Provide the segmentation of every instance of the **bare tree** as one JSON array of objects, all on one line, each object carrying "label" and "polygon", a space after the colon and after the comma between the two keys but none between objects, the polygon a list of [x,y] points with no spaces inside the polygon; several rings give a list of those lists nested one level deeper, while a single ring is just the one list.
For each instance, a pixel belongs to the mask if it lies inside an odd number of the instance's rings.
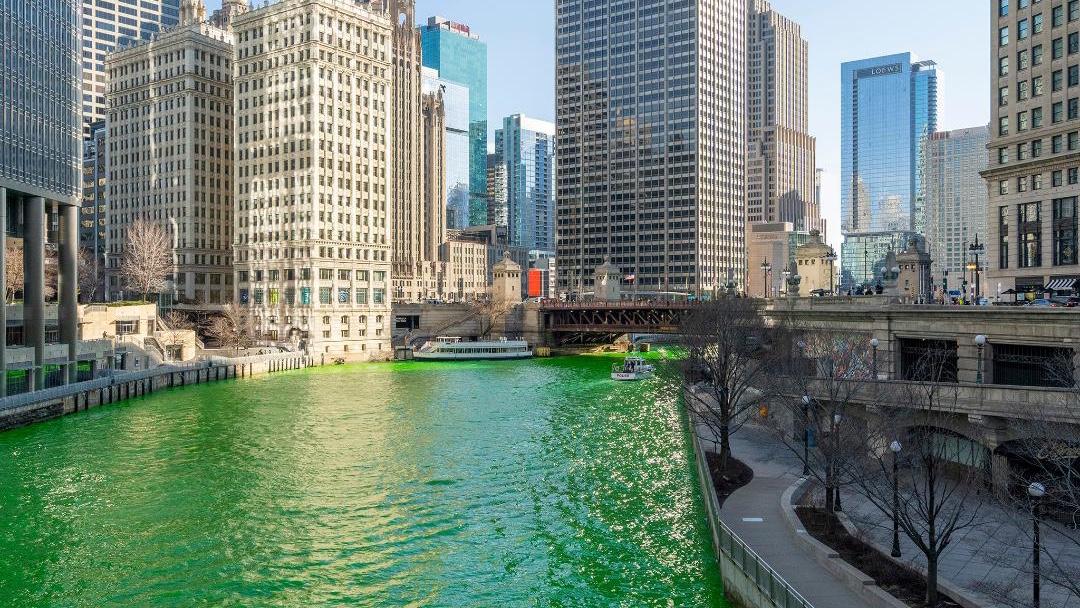
[{"label": "bare tree", "polygon": [[[859,415],[873,398],[876,391],[870,360],[870,338],[862,334],[823,332],[806,332],[797,343],[801,357],[788,374],[776,379],[785,385],[784,396],[779,400],[788,410],[788,418],[774,418],[780,440],[803,462],[805,474],[814,478],[825,487],[826,511],[840,510],[840,489],[855,483],[853,476],[859,469],[858,464],[865,462],[864,440],[867,426]],[[795,428],[784,428],[784,422],[792,422]],[[826,518],[830,525],[833,518]]]},{"label": "bare tree", "polygon": [[240,349],[250,347],[254,342],[256,332],[251,318],[246,309],[235,303],[231,303],[223,309],[220,315],[208,319],[205,330],[208,336],[217,342],[221,348],[232,348],[237,355]]},{"label": "bare tree", "polygon": [[187,315],[180,311],[174,309],[169,311],[160,318],[167,328],[173,330],[186,330],[195,329],[196,325]]},{"label": "bare tree", "polygon": [[102,286],[103,271],[102,264],[96,263],[95,256],[95,252],[89,249],[80,248],[78,254],[77,262],[78,268],[78,288],[81,296],[84,302],[94,302],[98,291]]},{"label": "bare tree", "polygon": [[[959,386],[956,382],[955,353],[928,349],[909,372],[909,380],[889,384],[889,392],[879,394],[880,410],[869,423],[861,448],[866,459],[851,464],[858,469],[847,473],[854,488],[880,512],[895,522],[900,531],[925,557],[927,572],[927,605],[932,608],[939,606],[938,574],[941,555],[949,548],[959,533],[984,523],[982,511],[989,498],[980,459],[985,457],[985,450],[965,438],[937,429],[935,422],[958,412]],[[897,476],[893,475],[894,458],[898,459]],[[902,450],[898,453],[889,448],[894,445]]]},{"label": "bare tree", "polygon": [[23,248],[9,241],[6,247],[5,258],[5,275],[6,289],[5,298],[8,303],[13,303],[17,293],[22,291],[24,284],[24,269]]},{"label": "bare tree", "polygon": [[769,324],[756,300],[729,297],[703,303],[689,312],[681,324],[680,332],[687,355],[684,364],[684,382],[695,389],[686,392],[687,404],[693,420],[709,428],[718,447],[720,471],[726,471],[731,454],[731,436],[748,420],[768,391],[771,374],[779,371],[791,360],[791,338],[783,323]]},{"label": "bare tree", "polygon": [[499,319],[511,311],[514,307],[514,303],[506,302],[496,301],[490,298],[478,299],[469,306],[478,319],[480,327],[479,337],[484,338],[488,337],[493,330]]},{"label": "bare tree", "polygon": [[149,294],[164,289],[165,279],[172,267],[172,248],[170,239],[166,231],[157,224],[137,219],[127,230],[126,244],[121,265],[121,274],[128,286],[142,294],[144,301],[148,300]]}]

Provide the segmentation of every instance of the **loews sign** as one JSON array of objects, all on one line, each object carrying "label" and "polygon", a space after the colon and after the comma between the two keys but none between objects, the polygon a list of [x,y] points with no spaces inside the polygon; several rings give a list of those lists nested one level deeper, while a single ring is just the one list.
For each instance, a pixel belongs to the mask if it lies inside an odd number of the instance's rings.
[{"label": "loews sign", "polygon": [[857,78],[865,78],[902,73],[902,64],[897,63],[889,65],[879,66],[859,70],[856,75]]}]

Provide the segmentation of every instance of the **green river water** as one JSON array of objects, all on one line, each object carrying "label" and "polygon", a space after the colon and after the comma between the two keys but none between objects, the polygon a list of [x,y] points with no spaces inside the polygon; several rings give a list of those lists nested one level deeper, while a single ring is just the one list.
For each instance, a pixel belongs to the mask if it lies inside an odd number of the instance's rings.
[{"label": "green river water", "polygon": [[615,384],[607,379],[611,357],[577,357],[498,363],[401,363],[327,367],[173,390],[0,434],[0,606],[145,607],[173,606],[586,607],[725,607],[680,408],[655,382]]}]

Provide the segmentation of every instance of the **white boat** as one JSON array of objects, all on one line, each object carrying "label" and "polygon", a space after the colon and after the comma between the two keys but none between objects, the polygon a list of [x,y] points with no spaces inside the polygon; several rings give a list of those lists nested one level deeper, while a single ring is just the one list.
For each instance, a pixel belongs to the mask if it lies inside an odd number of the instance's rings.
[{"label": "white boat", "polygon": [[421,360],[499,360],[531,358],[534,354],[527,341],[501,339],[497,341],[467,342],[458,337],[438,337],[433,340],[429,341],[414,353],[414,359]]},{"label": "white boat", "polygon": [[611,375],[612,380],[621,381],[633,381],[645,379],[651,376],[655,370],[654,366],[647,363],[641,356],[628,356],[622,364],[613,364]]}]

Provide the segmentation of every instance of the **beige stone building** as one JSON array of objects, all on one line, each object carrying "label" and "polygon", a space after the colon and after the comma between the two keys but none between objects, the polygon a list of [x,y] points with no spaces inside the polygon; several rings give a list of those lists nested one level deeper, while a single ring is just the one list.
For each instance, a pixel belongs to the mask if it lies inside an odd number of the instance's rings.
[{"label": "beige stone building", "polygon": [[186,21],[176,29],[160,34],[154,40],[111,53],[106,62],[108,81],[107,93],[108,199],[106,242],[109,296],[117,297],[124,286],[119,273],[129,227],[139,219],[163,226],[172,240],[174,264],[162,300],[196,308],[214,308],[232,300],[233,154],[233,49],[231,32],[211,23],[191,20],[206,15],[201,0],[192,0],[185,8]]},{"label": "beige stone building", "polygon": [[808,43],[802,38],[800,25],[775,11],[767,0],[749,0],[747,36],[747,111],[748,139],[747,168],[747,222],[752,223],[788,222],[801,231],[822,230],[816,182],[816,139],[809,135],[808,116]]},{"label": "beige stone building", "polygon": [[[796,248],[810,240],[809,233],[798,230],[789,222],[749,224],[747,234],[747,259],[748,263],[747,282],[747,294],[752,297],[775,297],[786,293],[785,274],[795,260]],[[799,290],[805,295],[808,291],[804,280]]]},{"label": "beige stone building", "polygon": [[820,231],[812,230],[809,235],[809,240],[795,249],[794,254],[797,269],[801,278],[800,291],[801,295],[815,295],[815,293],[830,294],[834,293],[838,285],[837,266],[837,256],[835,250],[824,242]]},{"label": "beige stone building", "polygon": [[1058,294],[1074,293],[1080,274],[1080,257],[1077,250],[1077,200],[1080,190],[1080,78],[1075,65],[1080,48],[1080,5],[1070,2],[1013,2],[994,3],[990,51],[993,89],[989,168],[982,173],[989,185],[988,233],[985,264],[988,281],[982,292],[991,296],[1011,289],[1039,294],[1049,291]]},{"label": "beige stone building", "polygon": [[238,302],[250,310],[265,339],[301,343],[314,352],[335,354],[359,360],[390,357],[391,213],[393,30],[390,16],[381,7],[326,0],[284,0],[237,17],[234,21],[236,40],[236,261]]},{"label": "beige stone building", "polygon": [[488,247],[485,242],[464,238],[452,238],[440,245],[440,256],[444,274],[439,286],[438,299],[461,302],[481,299],[489,293],[488,271],[489,267]]}]

